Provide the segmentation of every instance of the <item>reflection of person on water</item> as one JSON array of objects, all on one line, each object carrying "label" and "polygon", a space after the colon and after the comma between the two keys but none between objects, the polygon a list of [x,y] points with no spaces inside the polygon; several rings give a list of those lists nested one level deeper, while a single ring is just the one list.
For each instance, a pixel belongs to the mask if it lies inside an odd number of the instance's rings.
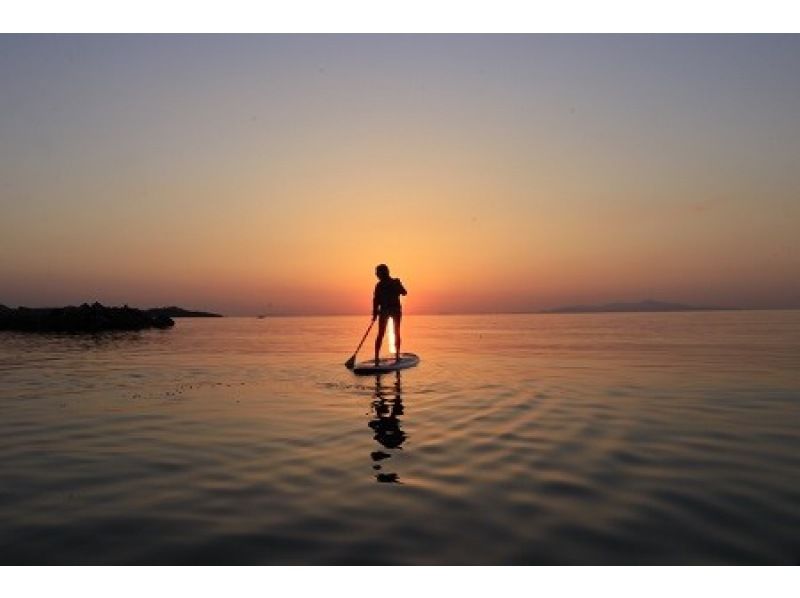
[{"label": "reflection of person on water", "polygon": [[373,299],[373,308],[372,317],[373,321],[378,318],[378,331],[375,343],[375,364],[379,365],[379,354],[388,319],[392,318],[394,329],[396,361],[400,361],[400,327],[402,316],[402,307],[399,299],[400,295],[406,296],[407,292],[398,278],[391,278],[388,266],[385,264],[381,264],[376,267],[375,273],[379,280],[375,287]]},{"label": "reflection of person on water", "polygon": [[[375,433],[374,438],[382,447],[392,450],[402,448],[402,444],[406,439],[406,435],[400,426],[400,421],[398,417],[404,413],[401,395],[400,373],[396,371],[396,378],[392,389],[382,386],[380,375],[376,380],[375,394],[372,404],[375,416],[368,424]],[[379,471],[383,466],[378,463],[390,458],[391,454],[381,450],[371,452],[371,458],[375,462],[374,469]],[[376,474],[377,482],[399,482],[397,473],[381,473]]]}]

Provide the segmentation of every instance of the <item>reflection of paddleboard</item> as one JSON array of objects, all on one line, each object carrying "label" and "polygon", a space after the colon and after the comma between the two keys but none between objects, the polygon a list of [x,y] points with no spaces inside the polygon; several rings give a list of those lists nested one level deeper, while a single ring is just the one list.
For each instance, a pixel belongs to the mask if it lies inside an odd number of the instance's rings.
[{"label": "reflection of paddleboard", "polygon": [[358,375],[382,374],[391,372],[416,366],[420,360],[416,354],[410,353],[400,353],[400,359],[396,361],[394,357],[380,358],[379,363],[376,365],[373,359],[361,362],[355,365],[353,372]]}]

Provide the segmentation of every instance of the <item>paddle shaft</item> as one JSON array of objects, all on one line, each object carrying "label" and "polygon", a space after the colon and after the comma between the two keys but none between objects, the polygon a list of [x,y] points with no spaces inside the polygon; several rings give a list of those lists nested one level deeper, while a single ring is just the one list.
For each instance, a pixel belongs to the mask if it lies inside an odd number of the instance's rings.
[{"label": "paddle shaft", "polygon": [[350,360],[349,359],[347,363],[354,362],[356,355],[362,346],[368,335],[371,329],[374,324],[375,320],[373,319],[370,324],[363,336],[354,353]]},{"label": "paddle shaft", "polygon": [[366,339],[371,329],[374,324],[375,320],[371,320],[370,324],[360,342],[357,348],[354,353],[358,353]]}]

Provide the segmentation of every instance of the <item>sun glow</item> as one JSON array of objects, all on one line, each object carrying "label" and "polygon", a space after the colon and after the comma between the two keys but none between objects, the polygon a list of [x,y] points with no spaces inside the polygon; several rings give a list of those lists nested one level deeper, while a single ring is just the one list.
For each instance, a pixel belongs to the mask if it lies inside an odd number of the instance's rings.
[{"label": "sun glow", "polygon": [[387,321],[387,337],[388,347],[391,354],[395,354],[397,352],[396,347],[394,329],[393,318],[389,318]]},{"label": "sun glow", "polygon": [[[785,73],[800,50],[800,36],[701,36],[693,39],[639,36],[474,36],[162,37],[83,36],[0,36],[0,79],[4,83],[0,116],[0,210],[0,301],[7,305],[49,306],[98,301],[111,305],[179,305],[231,315],[366,315],[370,313],[375,264],[385,262],[409,291],[402,308],[406,314],[527,312],[557,306],[660,299],[706,306],[800,307],[798,168],[796,101],[800,80]],[[715,98],[713,117],[709,117],[708,94]],[[769,106],[767,120],[753,106]],[[59,98],[58,111],[45,98]]]}]

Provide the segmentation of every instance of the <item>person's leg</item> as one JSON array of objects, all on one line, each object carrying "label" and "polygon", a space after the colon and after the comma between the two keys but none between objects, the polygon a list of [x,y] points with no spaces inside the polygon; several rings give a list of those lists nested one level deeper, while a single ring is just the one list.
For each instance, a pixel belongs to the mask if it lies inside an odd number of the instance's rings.
[{"label": "person's leg", "polygon": [[395,347],[396,351],[396,361],[399,361],[400,357],[401,338],[400,331],[400,326],[402,317],[402,313],[398,312],[399,313],[394,314],[392,319],[394,327]]},{"label": "person's leg", "polygon": [[388,317],[380,313],[378,323],[378,329],[377,336],[375,342],[375,351],[374,353],[375,359],[376,366],[379,362],[379,355],[382,342],[385,332]]}]

